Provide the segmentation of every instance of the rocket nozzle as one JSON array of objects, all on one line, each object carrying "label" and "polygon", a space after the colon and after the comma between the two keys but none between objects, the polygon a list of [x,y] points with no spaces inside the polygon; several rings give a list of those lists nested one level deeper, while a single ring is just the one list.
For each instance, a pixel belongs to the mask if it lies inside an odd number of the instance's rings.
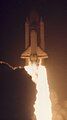
[{"label": "rocket nozzle", "polygon": [[38,57],[36,53],[34,53],[30,55],[30,59],[31,63],[38,63]]}]

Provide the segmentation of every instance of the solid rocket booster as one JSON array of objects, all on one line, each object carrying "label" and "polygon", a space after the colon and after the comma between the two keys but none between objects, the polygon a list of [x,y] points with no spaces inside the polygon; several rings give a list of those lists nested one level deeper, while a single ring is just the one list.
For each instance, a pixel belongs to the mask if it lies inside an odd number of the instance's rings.
[{"label": "solid rocket booster", "polygon": [[26,61],[29,60],[32,62],[38,62],[38,61],[43,59],[48,58],[48,56],[46,52],[45,51],[45,43],[44,28],[44,20],[43,22],[42,17],[39,22],[37,21],[35,17],[33,17],[33,19],[28,20],[28,18],[26,19],[25,26],[25,51],[21,54],[21,58],[25,59]]},{"label": "solid rocket booster", "polygon": [[45,35],[44,27],[44,23],[41,17],[40,24],[40,44],[42,49],[45,50],[45,39],[44,41],[45,38],[44,33]]},{"label": "solid rocket booster", "polygon": [[29,23],[28,18],[26,18],[25,27],[25,50],[29,45]]}]

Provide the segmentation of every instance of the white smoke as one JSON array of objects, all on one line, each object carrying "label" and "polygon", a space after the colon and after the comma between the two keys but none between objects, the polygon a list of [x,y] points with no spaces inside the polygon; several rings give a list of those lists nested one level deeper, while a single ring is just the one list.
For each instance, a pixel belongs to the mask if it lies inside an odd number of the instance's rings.
[{"label": "white smoke", "polygon": [[59,103],[58,97],[57,93],[53,90],[51,90],[51,94],[52,108],[52,120],[67,120],[67,100],[62,102],[63,103]]}]

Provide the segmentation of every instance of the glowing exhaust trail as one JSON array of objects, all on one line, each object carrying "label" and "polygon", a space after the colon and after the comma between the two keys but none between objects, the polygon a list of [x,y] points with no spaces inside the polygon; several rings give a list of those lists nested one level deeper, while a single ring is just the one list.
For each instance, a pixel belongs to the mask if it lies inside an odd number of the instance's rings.
[{"label": "glowing exhaust trail", "polygon": [[41,65],[37,66],[37,65],[33,63],[32,65],[25,66],[25,70],[27,71],[29,75],[31,75],[33,81],[35,82],[37,91],[35,104],[34,105],[35,110],[34,114],[36,115],[36,119],[39,120],[52,120],[51,104],[50,98],[49,94],[50,96],[49,89],[49,88],[47,80],[46,68],[45,67]]}]

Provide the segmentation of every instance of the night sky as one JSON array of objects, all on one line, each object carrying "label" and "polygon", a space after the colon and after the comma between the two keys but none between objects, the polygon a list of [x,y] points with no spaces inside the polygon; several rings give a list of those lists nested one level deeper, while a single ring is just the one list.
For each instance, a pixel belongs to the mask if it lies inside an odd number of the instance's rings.
[{"label": "night sky", "polygon": [[66,0],[62,1],[58,0],[54,1],[54,0],[49,2],[46,0],[37,0],[36,2],[32,0],[0,0],[0,12],[1,10],[0,17],[0,34],[1,32],[0,41],[0,60],[4,61],[8,63],[13,66],[18,66],[23,64],[23,62],[20,58],[21,53],[24,51],[24,24],[26,16],[28,16],[33,9],[36,9],[39,13],[40,15],[45,16],[46,24],[46,50],[48,54],[49,57],[47,61],[46,62],[47,69],[48,79],[50,86],[50,88],[54,88],[57,91],[60,101],[65,100],[67,100],[67,2]]}]

